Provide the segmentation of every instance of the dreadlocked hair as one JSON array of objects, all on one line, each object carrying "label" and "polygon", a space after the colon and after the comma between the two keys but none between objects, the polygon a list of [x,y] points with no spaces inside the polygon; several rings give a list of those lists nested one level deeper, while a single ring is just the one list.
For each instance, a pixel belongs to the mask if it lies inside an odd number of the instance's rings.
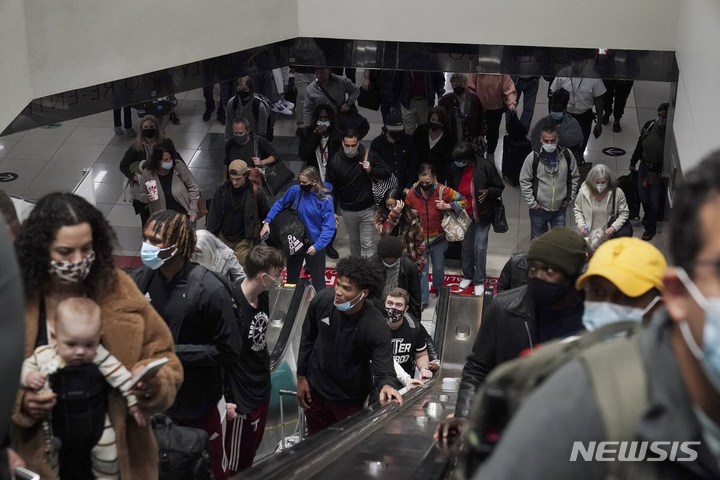
[{"label": "dreadlocked hair", "polygon": [[164,210],[154,214],[147,220],[146,227],[153,222],[152,234],[161,236],[167,246],[175,246],[186,262],[191,262],[197,241],[195,231],[187,215],[171,210]]},{"label": "dreadlocked hair", "polygon": [[49,272],[50,260],[50,247],[55,240],[60,229],[64,227],[71,227],[88,223],[92,232],[92,246],[95,253],[95,259],[87,277],[82,283],[89,298],[97,300],[115,290],[116,280],[115,269],[112,254],[117,241],[115,233],[100,211],[84,199],[74,194],[57,192],[49,194],[41,198],[23,224],[16,245],[26,298],[30,299],[47,294],[51,285],[51,277]]},{"label": "dreadlocked hair", "polygon": [[371,298],[381,292],[382,278],[382,273],[376,265],[368,259],[356,257],[343,258],[337,263],[336,268],[337,275],[348,278],[351,283],[362,290],[367,289],[369,290],[368,298]]}]

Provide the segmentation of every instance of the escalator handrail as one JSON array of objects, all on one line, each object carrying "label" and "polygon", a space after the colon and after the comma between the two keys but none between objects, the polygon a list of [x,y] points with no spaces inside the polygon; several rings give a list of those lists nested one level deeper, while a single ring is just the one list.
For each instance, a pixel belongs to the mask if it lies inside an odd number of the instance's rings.
[{"label": "escalator handrail", "polygon": [[306,293],[306,289],[311,284],[308,278],[300,278],[295,288],[291,301],[284,319],[283,325],[270,357],[270,363],[271,371],[275,369],[282,356],[296,320],[297,314],[299,310]]}]

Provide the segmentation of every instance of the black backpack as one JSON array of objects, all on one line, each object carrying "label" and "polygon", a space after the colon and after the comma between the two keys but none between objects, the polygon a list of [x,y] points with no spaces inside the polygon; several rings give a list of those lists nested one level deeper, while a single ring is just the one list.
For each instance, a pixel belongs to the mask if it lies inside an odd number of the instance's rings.
[{"label": "black backpack", "polygon": [[158,447],[159,455],[159,480],[213,480],[208,450],[209,438],[207,432],[201,429],[175,425],[169,416],[161,413],[153,415],[152,424]]},{"label": "black backpack", "polygon": [[[274,126],[277,116],[277,114],[271,110],[272,104],[268,98],[261,94],[255,93],[252,106],[252,112],[256,121],[259,121],[259,104],[264,104],[268,113],[267,116],[266,133],[265,137],[268,142],[272,142],[274,138]],[[232,100],[233,116],[237,110],[239,101],[237,94]],[[259,134],[258,132],[252,132]]]}]

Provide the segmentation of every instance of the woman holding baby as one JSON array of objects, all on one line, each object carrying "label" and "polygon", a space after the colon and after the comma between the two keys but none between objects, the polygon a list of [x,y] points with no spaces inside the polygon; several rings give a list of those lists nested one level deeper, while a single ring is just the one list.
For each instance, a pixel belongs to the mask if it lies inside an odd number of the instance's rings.
[{"label": "woman holding baby", "polygon": [[[65,340],[58,345],[55,340],[81,335],[78,322],[85,322],[77,313],[62,319],[62,329],[57,329],[58,305],[72,298],[87,298],[98,305],[101,322],[98,343],[131,372],[136,373],[151,361],[167,356],[169,361],[156,375],[145,379],[127,392],[119,388],[107,387],[103,396],[107,416],[115,437],[119,478],[157,479],[157,446],[151,429],[142,419],[142,415],[164,410],[171,406],[182,380],[182,368],[175,354],[171,334],[162,318],[156,313],[129,277],[114,267],[112,253],[116,240],[114,232],[99,211],[79,196],[63,193],[53,193],[40,199],[23,226],[17,245],[26,299],[25,358],[32,357],[36,348],[47,345],[61,353]],[[14,411],[11,438],[12,444],[30,469],[49,479],[57,478],[51,466],[52,457],[43,426],[55,407],[63,407],[63,396],[56,393],[39,393],[29,387],[20,390]],[[59,448],[59,477],[67,479],[94,479],[89,458],[90,450],[55,444],[52,448]],[[68,365],[83,362],[67,353]],[[129,405],[126,394],[136,397],[135,409]]]}]

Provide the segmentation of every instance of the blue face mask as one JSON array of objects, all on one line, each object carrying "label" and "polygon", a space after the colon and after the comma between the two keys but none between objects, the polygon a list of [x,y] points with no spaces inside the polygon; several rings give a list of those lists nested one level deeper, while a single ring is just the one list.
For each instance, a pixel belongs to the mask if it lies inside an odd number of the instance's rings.
[{"label": "blue face mask", "polygon": [[703,345],[700,349],[694,338],[686,321],[679,322],[679,327],[684,340],[699,363],[706,376],[718,392],[720,392],[720,297],[706,298],[701,292],[683,269],[678,269],[678,277],[695,301],[704,310]]},{"label": "blue face mask", "polygon": [[655,304],[659,301],[660,297],[658,296],[644,309],[637,308],[606,302],[584,301],[584,311],[582,321],[586,329],[590,331],[594,330],[605,325],[622,321],[631,321],[642,322],[644,315],[653,308]]},{"label": "blue face mask", "polygon": [[[341,303],[342,304],[334,303],[334,304],[337,309],[342,312],[344,312],[350,310],[356,306],[359,301],[361,301],[364,296],[364,292],[362,292],[357,296],[353,299],[353,300]],[[355,299],[359,299],[354,304],[352,303]]]},{"label": "blue face mask", "polygon": [[463,161],[455,161],[454,164],[459,168],[464,168],[467,164],[467,162]]},{"label": "blue face mask", "polygon": [[381,260],[384,266],[388,268],[392,268],[393,267],[397,264],[398,260],[392,263],[388,263],[383,260]]},{"label": "blue face mask", "polygon": [[[141,248],[141,258],[144,264],[153,270],[156,270],[176,254],[177,250],[175,246],[168,247],[164,249],[144,242]],[[159,258],[159,252],[164,251],[174,248],[174,250],[170,256],[164,259]]]},{"label": "blue face mask", "polygon": [[174,162],[171,160],[167,161],[165,161],[161,162],[161,166],[163,169],[168,170],[172,169]]},{"label": "blue face mask", "polygon": [[562,120],[564,117],[564,112],[550,112],[550,116],[553,120],[558,122]]}]

